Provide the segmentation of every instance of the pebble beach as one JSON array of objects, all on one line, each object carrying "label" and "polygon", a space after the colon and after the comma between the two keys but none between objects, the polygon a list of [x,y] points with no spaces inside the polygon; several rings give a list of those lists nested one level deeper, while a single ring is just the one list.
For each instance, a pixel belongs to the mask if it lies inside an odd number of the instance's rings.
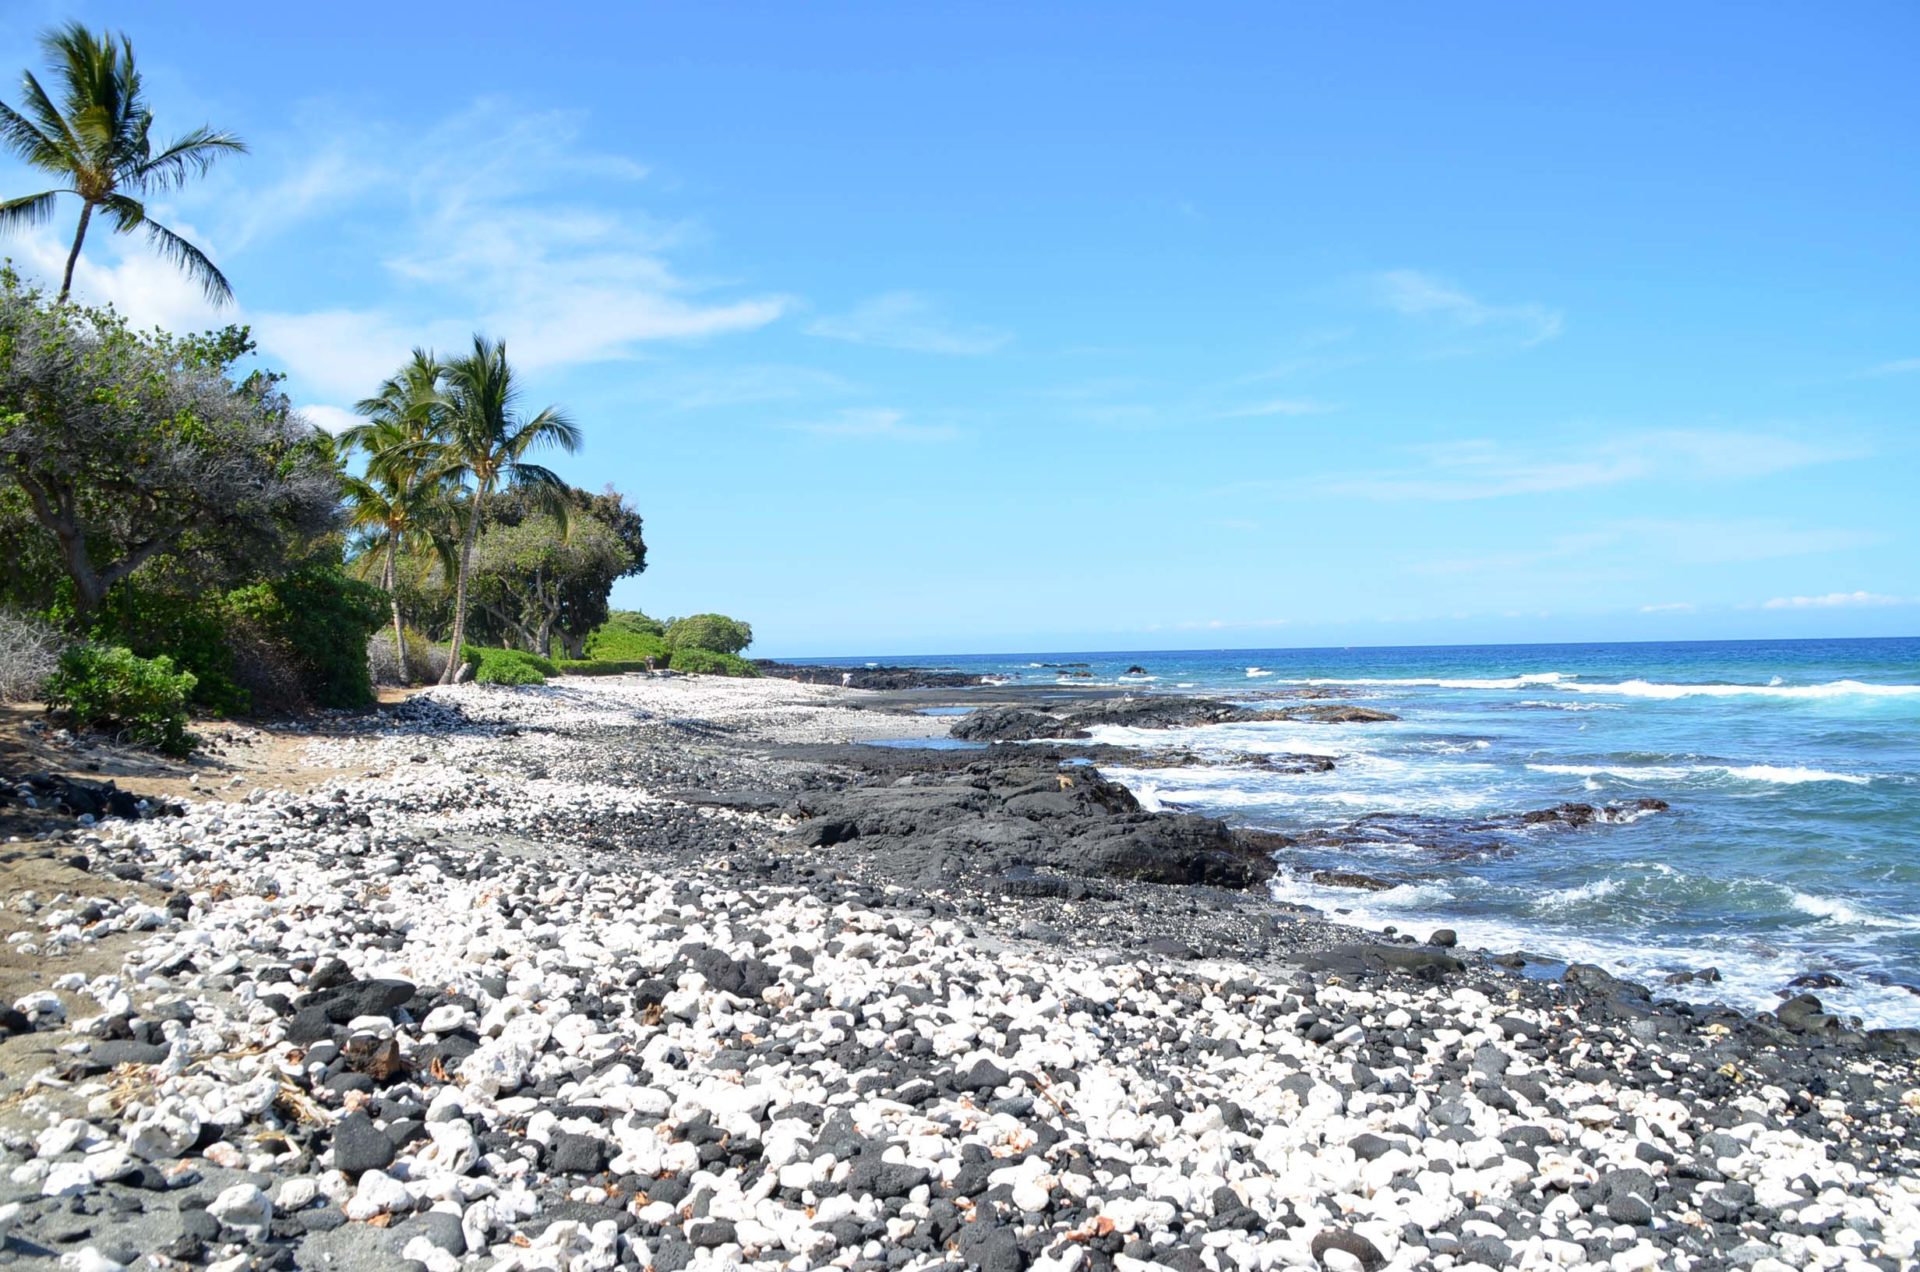
[{"label": "pebble beach", "polygon": [[[1221,830],[1187,882],[1169,882],[1086,845],[1200,842],[1200,820],[1139,811],[1067,769],[1007,794],[993,762],[861,745],[945,733],[950,721],[882,707],[858,690],[773,680],[613,677],[522,688],[436,688],[377,718],[333,721],[300,742],[335,778],[303,790],[243,787],[6,845],[63,865],[70,881],[8,897],[12,956],[39,960],[50,984],[13,1002],[7,1029],[39,1051],[0,1050],[0,1261],[72,1268],[757,1269],[1324,1270],[1558,1268],[1600,1272],[1911,1268],[1920,1254],[1920,1033],[1861,1029],[1805,993],[1762,1015],[1669,1000],[1580,964],[1549,980],[1446,941],[1396,944],[1235,884]],[[905,796],[960,783],[1021,830],[930,861],[900,812]],[[1056,862],[1025,827],[1108,816]]]}]

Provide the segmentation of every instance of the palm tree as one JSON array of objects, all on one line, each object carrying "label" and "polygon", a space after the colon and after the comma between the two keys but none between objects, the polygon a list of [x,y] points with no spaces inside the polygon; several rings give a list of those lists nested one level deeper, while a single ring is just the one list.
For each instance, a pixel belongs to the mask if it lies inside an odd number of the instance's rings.
[{"label": "palm tree", "polygon": [[480,531],[487,496],[503,485],[526,487],[565,522],[567,485],[553,471],[524,459],[535,448],[552,444],[571,454],[582,442],[579,430],[558,407],[549,406],[529,418],[518,409],[520,390],[507,359],[505,344],[475,334],[472,353],[449,362],[444,368],[448,436],[435,475],[471,489],[471,499],[458,559],[451,652],[442,683],[453,683],[458,674],[465,631],[469,574],[474,545]]},{"label": "palm tree", "polygon": [[368,551],[383,553],[382,585],[389,594],[398,664],[403,680],[408,679],[403,624],[398,595],[398,558],[423,536],[437,544],[441,537],[432,533],[448,512],[448,479],[435,473],[439,448],[446,442],[446,400],[439,391],[443,370],[430,352],[415,348],[411,361],[355,407],[368,421],[343,431],[340,442],[349,450],[363,449],[368,455],[364,476],[343,478],[350,527],[359,533]]},{"label": "palm tree", "polygon": [[66,182],[52,189],[0,202],[0,231],[50,221],[60,193],[74,194],[83,202],[57,299],[68,299],[78,258],[95,209],[112,218],[119,234],[142,228],[157,249],[198,282],[214,303],[230,302],[233,293],[224,275],[198,247],[150,218],[140,195],[165,192],[206,171],[221,154],[247,150],[234,134],[198,127],[155,151],[149,135],[153,116],[144,99],[131,45],[124,35],[94,35],[77,21],[43,34],[42,44],[63,94],[58,105],[30,71],[22,72],[23,114],[0,102],[0,140],[26,163]]}]

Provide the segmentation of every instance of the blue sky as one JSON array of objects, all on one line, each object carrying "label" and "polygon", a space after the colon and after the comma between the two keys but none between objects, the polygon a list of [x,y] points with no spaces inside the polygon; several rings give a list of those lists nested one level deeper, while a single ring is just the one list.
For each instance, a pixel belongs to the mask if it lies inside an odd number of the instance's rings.
[{"label": "blue sky", "polygon": [[[219,259],[266,354],[317,421],[334,423],[417,343],[453,349],[477,328],[506,337],[535,404],[564,403],[587,430],[586,451],[556,464],[576,484],[623,489],[646,514],[652,566],[615,598],[659,615],[715,609],[752,620],[765,655],[1895,634],[1920,632],[1920,250],[1918,9],[1911,5],[897,5],[553,6],[532,22],[525,6],[0,3],[0,100],[38,56],[31,33],[71,15],[133,36],[164,133],[209,121],[241,132],[254,149],[158,209]],[[176,328],[215,318],[140,242],[93,235],[78,290]],[[72,209],[46,234],[0,245],[31,273],[58,267]],[[0,192],[26,192],[30,175],[0,160]]]}]

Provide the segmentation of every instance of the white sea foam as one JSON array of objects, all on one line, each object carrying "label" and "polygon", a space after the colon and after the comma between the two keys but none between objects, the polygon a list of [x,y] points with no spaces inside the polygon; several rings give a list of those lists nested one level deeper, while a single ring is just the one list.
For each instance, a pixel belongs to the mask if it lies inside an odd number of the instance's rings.
[{"label": "white sea foam", "polygon": [[[1673,699],[1698,696],[1715,697],[1759,696],[1792,699],[1818,699],[1858,696],[1898,698],[1920,696],[1920,684],[1882,684],[1846,679],[1815,685],[1785,685],[1777,675],[1767,684],[1692,684],[1655,682],[1637,678],[1618,682],[1580,681],[1578,673],[1544,672],[1500,678],[1312,678],[1280,682],[1310,686],[1473,689],[1496,690],[1547,686],[1574,693],[1657,699]],[[1544,702],[1532,701],[1523,705],[1546,706]]]},{"label": "white sea foam", "polygon": [[1895,930],[1920,930],[1920,919],[1874,914],[1842,899],[1795,891],[1790,893],[1790,902],[1794,908],[1804,913],[1832,923],[1858,927]]},{"label": "white sea foam", "polygon": [[1524,708],[1550,709],[1571,712],[1614,711],[1626,709],[1623,704],[1615,704],[1574,701],[1528,700],[1518,704]]},{"label": "white sea foam", "polygon": [[1465,689],[1508,689],[1562,684],[1573,677],[1569,673],[1543,672],[1500,678],[1314,678],[1287,681],[1283,683],[1316,686],[1387,687],[1419,687]]},{"label": "white sea foam", "polygon": [[[1771,1010],[1779,1004],[1778,990],[1792,977],[1808,969],[1810,955],[1802,948],[1777,949],[1730,937],[1667,945],[1626,936],[1612,940],[1580,925],[1576,910],[1561,921],[1544,914],[1535,922],[1458,913],[1466,900],[1456,889],[1473,884],[1468,878],[1418,883],[1374,893],[1316,886],[1307,874],[1282,869],[1269,884],[1275,898],[1338,913],[1338,920],[1377,930],[1390,924],[1405,932],[1443,926],[1455,929],[1462,944],[1477,949],[1530,951],[1567,961],[1593,963],[1651,986],[1662,997],[1735,1004],[1751,1011]],[[1876,1026],[1920,1025],[1920,999],[1904,990],[1849,977],[1846,987],[1820,991],[1829,1009],[1860,1015]],[[1717,966],[1724,977],[1719,983],[1662,984],[1668,971]],[[1827,907],[1829,899],[1808,897],[1809,904]]]},{"label": "white sea foam", "polygon": [[1413,748],[1439,754],[1463,754],[1490,749],[1491,741],[1484,739],[1458,740],[1454,739],[1436,739],[1431,741],[1412,744]]},{"label": "white sea foam", "polygon": [[1583,903],[1602,899],[1617,892],[1621,885],[1620,880],[1609,877],[1599,879],[1587,884],[1548,891],[1539,896],[1537,904],[1550,909],[1559,909],[1575,907]]},{"label": "white sea foam", "polygon": [[1661,700],[1669,700],[1690,697],[1729,697],[1752,696],[1805,700],[1816,700],[1855,696],[1897,698],[1920,696],[1920,684],[1878,684],[1847,679],[1815,685],[1784,685],[1776,682],[1765,685],[1745,684],[1672,684],[1635,679],[1614,683],[1564,683],[1561,688],[1584,694],[1601,694]]},{"label": "white sea foam", "polygon": [[1706,770],[1698,766],[1681,766],[1647,765],[1643,766],[1528,763],[1527,770],[1548,774],[1590,778],[1611,777],[1637,781],[1672,782],[1683,781]]},{"label": "white sea foam", "polygon": [[1248,667],[1245,672],[1246,676],[1249,678],[1271,677],[1274,673],[1272,671],[1257,667]]},{"label": "white sea foam", "polygon": [[1606,777],[1637,782],[1680,782],[1698,778],[1726,778],[1773,785],[1792,785],[1827,782],[1867,786],[1873,779],[1867,776],[1794,766],[1753,765],[1741,766],[1715,765],[1599,765],[1530,763],[1526,766],[1530,771],[1592,779]]},{"label": "white sea foam", "polygon": [[1835,782],[1856,785],[1868,785],[1872,779],[1866,776],[1801,767],[1787,767],[1764,765],[1729,767],[1725,771],[1731,777],[1744,780],[1787,785],[1821,782]]}]

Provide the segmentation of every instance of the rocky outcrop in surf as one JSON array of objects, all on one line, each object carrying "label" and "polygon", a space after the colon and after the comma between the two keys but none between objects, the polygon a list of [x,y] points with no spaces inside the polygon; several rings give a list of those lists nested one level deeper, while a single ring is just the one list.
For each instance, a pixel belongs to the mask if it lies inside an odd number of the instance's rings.
[{"label": "rocky outcrop in surf", "polygon": [[1049,709],[1024,706],[995,707],[973,713],[957,721],[950,734],[957,739],[980,741],[1012,741],[1087,738],[1094,728],[1104,726],[1144,729],[1167,729],[1207,725],[1302,720],[1336,723],[1387,721],[1397,718],[1387,713],[1342,704],[1279,708],[1242,707],[1221,700],[1172,695],[1107,698]]}]

